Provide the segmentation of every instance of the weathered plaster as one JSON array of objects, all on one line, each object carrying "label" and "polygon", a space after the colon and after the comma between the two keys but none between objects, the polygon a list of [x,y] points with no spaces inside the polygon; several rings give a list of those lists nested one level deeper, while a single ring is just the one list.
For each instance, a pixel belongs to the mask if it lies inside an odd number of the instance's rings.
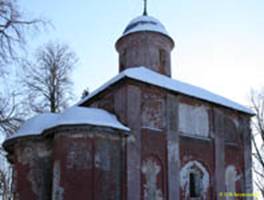
[{"label": "weathered plaster", "polygon": [[142,94],[143,95],[143,99],[142,104],[143,102],[142,109],[142,126],[144,127],[148,127],[154,129],[163,129],[164,127],[164,112],[165,102],[162,96],[153,92],[149,91],[147,91]]},{"label": "weathered plaster", "polygon": [[78,169],[76,170],[85,169],[91,169],[92,167],[92,159],[91,152],[87,151],[87,145],[82,143],[72,143],[68,148],[68,152],[66,164],[68,169]]},{"label": "weathered plaster", "polygon": [[178,144],[173,142],[174,141],[168,141],[168,159],[172,162],[177,163],[175,162],[179,162],[179,146]]},{"label": "weathered plaster", "polygon": [[181,164],[180,155],[179,138],[178,125],[177,120],[178,122],[178,101],[177,96],[169,94],[167,94],[166,99],[166,118],[167,140],[167,145],[168,173],[167,171],[168,185],[169,190],[168,193],[168,199],[170,200],[179,199],[180,197],[180,190],[179,179],[180,162]]},{"label": "weathered plaster", "polygon": [[[251,193],[253,192],[253,188],[252,171],[252,153],[251,138],[250,119],[248,118],[246,118],[241,121],[241,124],[243,124],[242,135],[243,133],[243,143],[244,147],[243,151],[244,163],[244,191],[247,193]],[[248,197],[247,199],[249,200],[253,198]]]},{"label": "weathered plaster", "polygon": [[206,197],[208,189],[210,183],[210,179],[209,174],[206,168],[199,162],[194,160],[189,162],[182,167],[180,173],[180,183],[181,187],[185,194],[185,199],[189,199],[189,176],[192,171],[196,169],[200,170],[202,173],[202,194],[204,199],[206,199]]},{"label": "weathered plaster", "polygon": [[131,200],[140,199],[141,185],[141,175],[140,171],[141,167],[141,125],[141,92],[140,88],[130,85],[132,86],[128,86],[127,91],[127,101],[126,105],[127,115],[127,124],[128,126],[131,130],[131,134],[134,135],[135,139],[136,142],[128,142],[127,145],[127,195],[126,199]]},{"label": "weathered plaster", "polygon": [[95,154],[95,167],[102,170],[106,171],[110,171],[111,167],[111,162],[110,155],[111,157],[109,150],[110,152],[111,148],[108,143],[103,145],[97,145],[97,148]]},{"label": "weathered plaster", "polygon": [[[225,182],[226,192],[232,192],[232,193],[236,192],[236,182],[241,179],[241,175],[239,175],[235,167],[236,166],[230,165],[228,166],[227,167],[225,173]],[[234,197],[228,197],[230,198],[226,198],[229,199],[234,199]]]},{"label": "weathered plaster", "polygon": [[[50,183],[50,178],[51,179],[49,170],[51,165],[50,160],[51,150],[48,141],[42,140],[44,141],[39,141],[39,139],[33,140],[35,139],[28,139],[28,141],[22,140],[16,144],[16,156],[17,162],[15,166],[19,166],[24,173],[24,176],[30,185],[26,186],[29,188],[26,190],[24,190],[25,185],[21,185],[22,183],[15,181],[15,183],[20,185],[16,194],[16,195],[25,197],[25,195],[32,195],[29,190],[35,195],[37,200],[47,200],[49,197],[49,193],[50,189],[45,186]],[[17,174],[20,176],[23,174]],[[22,194],[18,193],[22,192]],[[14,170],[17,171],[17,169]]]},{"label": "weathered plaster", "polygon": [[[139,32],[137,33],[129,34],[119,39],[116,44],[116,48],[119,54],[119,70],[120,72],[128,68],[132,67],[141,66],[145,66],[164,75],[171,76],[171,69],[170,65],[171,65],[170,53],[173,48],[174,44],[172,40],[164,35],[153,32]],[[164,57],[162,59],[161,50]]]},{"label": "weathered plaster", "polygon": [[162,192],[160,188],[158,188],[157,181],[157,177],[161,170],[161,166],[156,163],[156,162],[152,160],[148,160],[144,162],[143,163],[142,168],[142,172],[144,175],[146,180],[146,184],[144,184],[144,200],[163,200],[163,197]]},{"label": "weathered plaster", "polygon": [[63,200],[63,197],[64,189],[60,186],[61,176],[60,161],[56,161],[54,162],[53,171],[53,175],[52,192],[52,200]]},{"label": "weathered plaster", "polygon": [[182,103],[180,103],[179,106],[179,131],[180,131],[186,134],[208,137],[209,133],[209,122],[208,111],[207,107],[203,106],[195,106]]}]

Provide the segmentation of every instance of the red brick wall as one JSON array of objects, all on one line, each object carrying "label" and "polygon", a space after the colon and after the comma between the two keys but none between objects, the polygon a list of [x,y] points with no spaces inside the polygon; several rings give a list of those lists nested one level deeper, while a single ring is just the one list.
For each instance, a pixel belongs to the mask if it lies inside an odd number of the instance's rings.
[{"label": "red brick wall", "polygon": [[35,193],[33,192],[32,188],[32,184],[27,177],[29,175],[31,168],[32,167],[27,164],[28,165],[23,165],[23,164],[16,160],[14,164],[14,176],[15,180],[14,181],[15,187],[15,191],[14,196],[15,194],[15,199],[36,199],[37,197]]},{"label": "red brick wall", "polygon": [[225,169],[229,166],[231,165],[234,166],[237,172],[237,176],[240,176],[240,179],[237,180],[236,185],[236,192],[241,193],[243,193],[243,183],[244,161],[243,156],[244,150],[243,152],[243,147],[236,145],[225,145]]},{"label": "red brick wall", "polygon": [[[205,167],[209,174],[210,182],[210,187],[209,185],[207,196],[206,194],[207,199],[212,199],[214,198],[213,189],[213,184],[214,184],[212,179],[214,175],[214,146],[212,141],[208,141],[204,140],[185,137],[181,136],[180,139],[180,153],[181,167],[182,167],[190,161],[197,161],[199,162]],[[181,190],[181,199],[185,199],[185,194],[183,190]]]},{"label": "red brick wall", "polygon": [[[115,139],[98,135],[88,136],[84,134],[80,137],[74,137],[75,132],[70,135],[63,135],[57,136],[54,145],[54,163],[60,163],[60,178],[57,188],[58,191],[61,187],[63,200],[79,199],[78,200],[86,199],[97,200],[95,199],[108,200],[122,199],[122,173],[124,169],[122,148],[121,139],[115,138]],[[91,133],[85,133],[91,135]]]},{"label": "red brick wall", "polygon": [[[152,130],[142,129],[142,168],[146,162],[151,161],[155,163],[160,169],[160,170],[156,178],[157,178],[157,189],[161,190],[163,198],[167,200],[167,161],[166,140],[166,136],[164,132],[161,132]],[[142,174],[141,191],[141,196],[143,200],[144,198],[144,192],[146,188],[144,187],[147,183],[146,177],[143,172]]]}]

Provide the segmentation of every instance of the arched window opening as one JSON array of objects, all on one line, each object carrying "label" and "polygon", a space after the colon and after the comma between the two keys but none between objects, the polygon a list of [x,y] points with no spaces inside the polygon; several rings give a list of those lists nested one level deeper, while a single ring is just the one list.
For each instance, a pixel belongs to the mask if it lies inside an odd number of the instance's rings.
[{"label": "arched window opening", "polygon": [[166,65],[166,51],[164,49],[160,49],[159,52],[160,66],[163,67]]},{"label": "arched window opening", "polygon": [[119,56],[119,63],[120,71],[121,71],[125,70],[126,62],[127,51],[125,48],[124,50]]},{"label": "arched window opening", "polygon": [[181,188],[185,195],[185,199],[190,199],[194,200],[202,199],[206,199],[207,194],[210,180],[209,174],[206,168],[200,162],[196,161],[190,161],[182,167],[180,173],[180,182]]},{"label": "arched window opening", "polygon": [[193,172],[192,171],[189,175],[189,189],[190,197],[197,198],[197,197],[201,197],[202,187],[201,182],[202,178],[200,174]]},{"label": "arched window opening", "polygon": [[166,69],[167,63],[166,64],[167,60],[167,52],[163,49],[159,49],[159,61],[160,63],[159,68],[159,72],[164,74],[166,73]]}]

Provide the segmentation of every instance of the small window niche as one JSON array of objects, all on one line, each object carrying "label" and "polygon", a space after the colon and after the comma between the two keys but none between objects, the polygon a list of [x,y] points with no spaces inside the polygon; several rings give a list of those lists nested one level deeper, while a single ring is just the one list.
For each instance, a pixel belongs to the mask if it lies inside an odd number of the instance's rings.
[{"label": "small window niche", "polygon": [[166,54],[167,54],[165,50],[163,49],[159,49],[159,56],[160,68],[160,72],[165,73],[166,63]]},{"label": "small window niche", "polygon": [[166,51],[164,49],[160,49],[159,51],[160,63],[161,66],[164,66],[166,62]]},{"label": "small window niche", "polygon": [[200,199],[202,195],[202,176],[200,172],[198,171],[192,171],[191,173],[190,171],[189,178],[189,190],[190,198],[195,199]]},{"label": "small window niche", "polygon": [[119,65],[120,71],[121,71],[125,70],[126,62],[127,51],[125,48],[124,50],[119,56]]}]

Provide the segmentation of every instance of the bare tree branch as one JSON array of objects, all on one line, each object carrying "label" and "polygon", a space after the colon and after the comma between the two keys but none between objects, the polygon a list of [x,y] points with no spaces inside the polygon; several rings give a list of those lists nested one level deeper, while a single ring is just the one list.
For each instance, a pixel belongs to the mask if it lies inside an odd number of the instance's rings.
[{"label": "bare tree branch", "polygon": [[[32,18],[26,18],[23,13],[19,8],[16,0],[0,0],[0,74],[1,82],[3,78],[7,78],[3,75],[9,72],[7,65],[21,60],[21,53],[26,52],[25,49],[27,43],[27,39],[30,32],[35,31],[39,31],[39,28],[46,24],[44,20]],[[24,119],[25,115],[22,108],[23,106],[20,100],[20,94],[13,92],[8,91],[10,90],[5,90],[7,84],[1,84],[0,91],[0,134],[4,134],[6,137],[12,135],[20,126]],[[0,161],[4,161],[0,166],[0,193],[1,197],[5,200],[12,199],[11,189],[10,182],[12,181],[11,172],[11,166],[6,163],[4,156],[4,152],[2,148],[0,148]],[[3,164],[7,164],[5,168],[1,168]]]},{"label": "bare tree branch", "polygon": [[18,51],[25,48],[26,42],[26,35],[27,37],[26,31],[33,30],[38,30],[40,26],[47,24],[44,20],[38,19],[27,19],[23,16],[16,3],[16,0],[0,0],[0,69],[3,73],[3,66],[18,59]]},{"label": "bare tree branch", "polygon": [[254,179],[255,184],[262,194],[264,199],[264,156],[263,152],[264,138],[264,90],[260,91],[252,91],[251,94],[251,102],[252,108],[256,115],[252,122],[253,133],[254,133],[252,137],[253,149],[253,157],[255,161],[253,167],[255,175],[255,181]]},{"label": "bare tree branch", "polygon": [[17,102],[16,101],[17,96],[18,98],[18,94],[14,93],[13,93],[8,96],[1,94],[0,101],[0,130],[1,134],[6,134],[4,135],[9,136],[11,135],[16,131],[23,121],[23,117],[22,110],[21,111]]},{"label": "bare tree branch", "polygon": [[72,82],[70,76],[71,72],[73,68],[77,62],[77,58],[75,54],[67,45],[63,45],[58,43],[54,43],[50,42],[37,50],[35,59],[34,61],[25,63],[24,70],[25,74],[22,81],[26,93],[30,103],[29,105],[33,112],[39,113],[44,112],[59,112],[66,108],[69,101],[72,97]]}]

